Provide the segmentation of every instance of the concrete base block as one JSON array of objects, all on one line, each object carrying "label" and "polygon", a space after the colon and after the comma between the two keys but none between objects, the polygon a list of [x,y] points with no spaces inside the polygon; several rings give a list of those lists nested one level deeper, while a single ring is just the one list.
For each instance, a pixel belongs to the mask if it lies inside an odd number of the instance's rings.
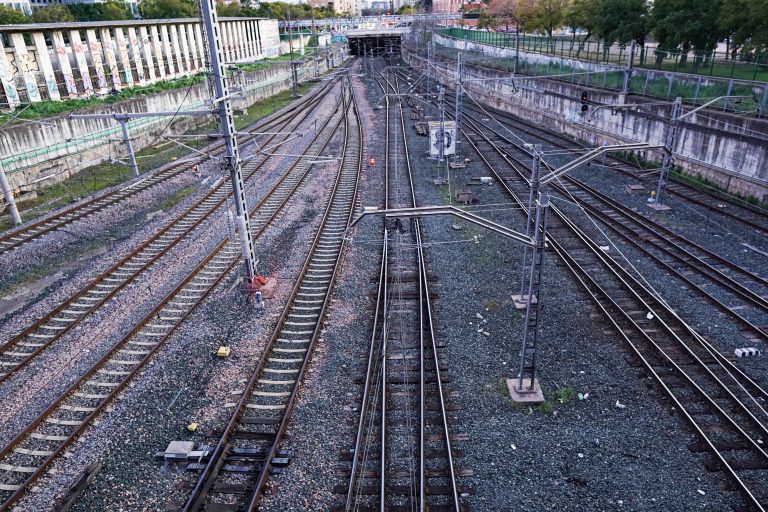
[{"label": "concrete base block", "polygon": [[[515,308],[519,310],[528,308],[527,307],[528,295],[512,295],[512,300],[514,304]],[[537,297],[533,296],[532,301],[533,305],[537,303]]]},{"label": "concrete base block", "polygon": [[440,177],[436,178],[433,181],[435,185],[447,185],[448,182],[446,178]]},{"label": "concrete base block", "polygon": [[540,404],[545,401],[538,379],[534,379],[533,389],[528,389],[528,381],[524,379],[522,389],[517,388],[520,379],[506,379],[508,389],[512,400],[518,403]]},{"label": "concrete base block", "polygon": [[461,169],[466,168],[466,164],[462,163],[450,163],[449,165],[451,169]]},{"label": "concrete base block", "polygon": [[664,211],[671,210],[671,207],[668,206],[663,204],[649,203],[647,206],[657,211]]}]

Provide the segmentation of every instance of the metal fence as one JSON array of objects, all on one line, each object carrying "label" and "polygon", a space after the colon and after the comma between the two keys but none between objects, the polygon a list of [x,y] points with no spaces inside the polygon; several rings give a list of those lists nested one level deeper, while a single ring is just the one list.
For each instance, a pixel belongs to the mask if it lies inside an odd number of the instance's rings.
[{"label": "metal fence", "polygon": [[[732,54],[725,52],[712,51],[708,52],[696,51],[685,52],[659,49],[655,44],[636,48],[633,57],[633,66],[641,68],[744,80],[768,82],[768,53]],[[591,62],[627,66],[629,62],[629,47],[622,45],[607,45],[591,41],[583,42],[573,38],[558,37],[550,39],[545,37],[521,35],[519,39],[521,51],[556,56],[562,58],[575,59]],[[515,46],[517,38],[515,33],[495,32],[454,28],[447,28],[439,31],[448,36],[511,49]]]},{"label": "metal fence", "polygon": [[[465,63],[508,71],[529,76],[547,76],[554,80],[577,84],[583,86],[637,94],[668,101],[680,96],[686,104],[699,105],[722,96],[743,96],[744,98],[727,98],[714,103],[711,107],[740,114],[764,116],[768,113],[768,83],[764,82],[715,77],[643,68],[635,68],[631,70],[602,62],[592,63],[578,59],[545,54],[537,54],[525,51],[521,45],[519,58],[515,64],[515,48],[486,43],[482,36],[477,39],[458,38],[449,35],[451,28],[438,35],[435,57],[455,60],[457,51],[462,50]],[[477,32],[487,36],[495,33]]]}]

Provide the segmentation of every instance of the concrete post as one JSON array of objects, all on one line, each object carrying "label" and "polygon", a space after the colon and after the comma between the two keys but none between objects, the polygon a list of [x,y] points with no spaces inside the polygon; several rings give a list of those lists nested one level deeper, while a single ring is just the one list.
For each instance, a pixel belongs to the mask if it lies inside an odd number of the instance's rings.
[{"label": "concrete post", "polygon": [[157,69],[160,79],[164,79],[166,75],[166,69],[163,48],[163,43],[160,38],[157,27],[153,25],[150,28],[150,35],[153,53],[157,63]]},{"label": "concrete post", "polygon": [[36,58],[39,70],[42,72],[48,94],[49,99],[56,100],[60,100],[61,98],[53,69],[47,44],[43,32],[32,32],[32,38],[36,52]]},{"label": "concrete post", "polygon": [[176,25],[170,25],[169,30],[171,38],[171,42],[173,49],[176,64],[178,72],[177,74],[183,76],[187,75],[187,68],[185,68],[184,58],[182,55],[182,51],[179,40],[178,30]]},{"label": "concrete post", "polygon": [[41,102],[42,100],[34,75],[30,67],[30,57],[27,51],[27,47],[22,34],[16,33],[11,34],[11,39],[14,49],[14,61],[20,65],[20,71],[24,80],[30,102]]},{"label": "concrete post", "polygon": [[249,41],[247,35],[246,26],[245,22],[237,22],[239,38],[238,39],[240,50],[241,59],[245,60],[249,60],[249,51],[248,49],[249,45]]},{"label": "concrete post", "polygon": [[0,165],[0,185],[8,210],[13,222],[14,226],[19,226],[22,222],[18,209],[16,205],[14,196],[6,176],[4,168]]},{"label": "concrete post", "polygon": [[88,29],[86,32],[88,47],[93,65],[96,74],[97,82],[100,94],[105,94],[108,90],[108,84],[105,71],[103,67],[103,61],[102,57],[103,51],[103,46],[97,39],[95,30]]},{"label": "concrete post", "polygon": [[122,66],[125,79],[125,85],[129,87],[133,86],[135,81],[132,69],[130,57],[126,41],[122,27],[117,27],[114,29],[115,37],[115,43],[119,62]]},{"label": "concrete post", "polygon": [[169,76],[172,78],[178,75],[177,70],[180,64],[176,63],[171,42],[171,36],[167,25],[161,25],[160,30],[162,38],[164,53],[164,60],[168,68]]},{"label": "concrete post", "polygon": [[76,83],[74,78],[62,32],[56,31],[51,34],[52,43],[54,51],[57,57],[59,67],[64,77],[67,93],[70,99],[74,99],[78,97],[78,92]]},{"label": "concrete post", "polygon": [[107,70],[111,76],[113,88],[119,91],[122,89],[122,83],[120,77],[111,35],[109,29],[100,29],[102,48],[105,54],[107,67]]},{"label": "concrete post", "polygon": [[184,65],[187,73],[185,74],[190,74],[193,70],[192,63],[190,59],[189,52],[189,48],[188,41],[186,33],[186,28],[184,24],[179,24],[176,28],[178,31],[178,35],[179,47]]},{"label": "concrete post", "polygon": [[225,22],[221,22],[220,25],[221,48],[223,57],[226,62],[230,62],[234,60],[232,54],[230,45],[232,40],[230,32],[230,27],[229,23]]},{"label": "concrete post", "polygon": [[758,109],[758,118],[762,117],[766,115],[766,109],[768,106],[768,84],[766,84],[764,88],[763,94]]},{"label": "concrete post", "polygon": [[146,61],[148,78],[150,83],[154,83],[156,80],[155,66],[153,60],[153,42],[151,40],[146,27],[139,27],[139,35],[144,56],[144,60]]},{"label": "concrete post", "polygon": [[9,103],[9,106],[12,110],[21,103],[20,101],[16,87],[14,77],[11,71],[10,65],[8,61],[5,49],[2,42],[2,38],[0,38],[0,80]]},{"label": "concrete post", "polygon": [[192,65],[192,69],[196,71],[202,67],[202,62],[200,56],[198,52],[198,47],[195,38],[194,30],[194,26],[195,25],[191,24],[186,26],[188,45],[190,58]]},{"label": "concrete post", "polygon": [[142,43],[139,41],[134,27],[127,27],[128,41],[130,46],[129,57],[132,58],[136,68],[136,75],[140,86],[141,85],[145,85],[145,79],[144,66],[142,60]]}]

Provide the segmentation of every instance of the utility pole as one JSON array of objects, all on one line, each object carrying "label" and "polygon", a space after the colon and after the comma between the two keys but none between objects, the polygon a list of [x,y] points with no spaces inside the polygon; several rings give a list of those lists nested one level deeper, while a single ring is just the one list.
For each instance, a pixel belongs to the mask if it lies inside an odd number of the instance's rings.
[{"label": "utility pole", "polygon": [[664,141],[664,155],[662,161],[662,167],[655,197],[653,203],[648,206],[658,210],[668,209],[668,206],[663,205],[664,196],[668,182],[668,176],[673,164],[673,152],[675,147],[679,121],[682,105],[682,98],[677,96],[673,105],[670,123],[667,128]]},{"label": "utility pole", "polygon": [[126,116],[115,115],[114,117],[120,124],[122,133],[126,147],[130,163],[131,168],[134,176],[137,177],[139,176],[139,172],[136,161],[135,156],[130,139],[127,124],[129,118]]},{"label": "utility pole", "polygon": [[462,53],[458,51],[457,58],[457,68],[456,91],[455,114],[455,150],[453,168],[464,167],[461,155],[461,126],[462,104],[463,91],[462,84],[462,75],[463,71],[462,58]]},{"label": "utility pole", "polygon": [[432,94],[432,69],[433,71],[432,64],[432,43],[430,40],[427,44],[427,62],[428,60],[427,67],[428,65],[427,74],[427,94],[430,95]]},{"label": "utility pole", "polygon": [[223,64],[220,52],[221,44],[221,37],[216,10],[215,0],[200,0],[201,10],[208,45],[212,77],[216,94],[216,99],[221,127],[221,131],[226,150],[221,162],[224,169],[229,172],[236,212],[236,218],[246,269],[247,285],[252,285],[256,276],[256,261],[244,188],[244,183],[239,158],[238,144],[236,139],[234,121],[226,70]]},{"label": "utility pole", "polygon": [[[541,388],[536,378],[536,358],[541,302],[541,295],[542,273],[547,224],[547,212],[549,205],[549,195],[544,195],[536,198],[535,209],[535,222],[533,228],[533,236],[532,259],[528,268],[527,296],[523,338],[521,346],[519,372],[516,386],[508,381],[510,394],[513,400],[519,402],[544,402]],[[525,387],[524,380],[529,379],[529,384]]]},{"label": "utility pole", "polygon": [[288,10],[288,25],[289,45],[290,65],[291,69],[292,89],[292,98],[299,98],[298,87],[298,83],[297,69],[296,71],[297,64],[294,60],[292,38],[292,24],[291,20],[290,7]]},{"label": "utility pole", "polygon": [[[526,225],[526,236],[530,236],[535,226],[535,220],[534,211],[535,203],[538,198],[540,189],[541,145],[536,143],[531,149],[533,162],[532,160],[530,185]],[[526,296],[527,284],[529,280],[527,275],[529,247],[524,247],[523,252],[523,260],[521,282],[520,293],[519,297],[513,296],[513,301],[518,308],[524,307],[531,298]]]},{"label": "utility pole", "polygon": [[[445,120],[444,97],[444,86],[441,85],[439,90],[438,101],[438,105],[440,116],[440,124],[438,132],[438,143],[439,153],[438,162],[442,164],[445,157],[444,153],[445,151]],[[442,168],[441,164],[440,168]]]},{"label": "utility pole", "polygon": [[14,226],[19,226],[22,222],[18,209],[16,205],[14,196],[6,175],[5,170],[0,164],[0,186],[2,189],[3,196],[7,206],[8,210],[13,222]]}]

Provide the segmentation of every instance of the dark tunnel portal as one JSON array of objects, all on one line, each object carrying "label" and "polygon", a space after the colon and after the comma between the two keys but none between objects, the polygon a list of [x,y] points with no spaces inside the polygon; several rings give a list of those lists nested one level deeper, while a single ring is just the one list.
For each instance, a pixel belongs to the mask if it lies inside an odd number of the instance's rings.
[{"label": "dark tunnel portal", "polygon": [[401,35],[373,35],[369,36],[355,36],[348,39],[350,51],[353,55],[360,56],[367,54],[380,55],[390,53],[400,54],[401,39]]}]

